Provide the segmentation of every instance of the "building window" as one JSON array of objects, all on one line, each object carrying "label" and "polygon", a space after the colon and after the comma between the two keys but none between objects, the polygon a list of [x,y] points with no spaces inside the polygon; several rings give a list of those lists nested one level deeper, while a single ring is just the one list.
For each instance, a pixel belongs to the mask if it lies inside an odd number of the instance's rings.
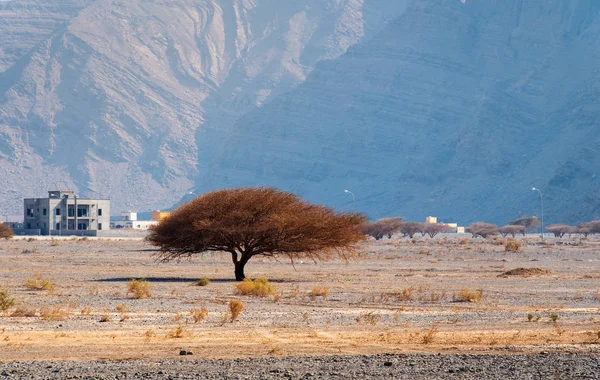
[{"label": "building window", "polygon": [[60,230],[61,228],[60,227],[60,223],[56,223],[56,230]]},{"label": "building window", "polygon": [[34,211],[33,209],[29,209],[28,207],[27,212],[27,216],[30,217],[34,217]]},{"label": "building window", "polygon": [[47,209],[45,208],[43,208],[43,215],[46,216],[47,214]]},{"label": "building window", "polygon": [[83,208],[79,209],[78,208],[77,215],[79,217],[84,217],[88,216],[88,210]]},{"label": "building window", "polygon": [[102,209],[98,209],[98,216],[102,216]]},{"label": "building window", "polygon": [[55,214],[57,215],[55,216],[60,216],[61,214],[61,209],[59,208],[57,208]]},{"label": "building window", "polygon": [[68,211],[68,216],[70,217],[74,217],[75,213],[74,208],[73,206],[69,206]]},{"label": "building window", "polygon": [[102,230],[102,223],[98,223],[98,230]]}]

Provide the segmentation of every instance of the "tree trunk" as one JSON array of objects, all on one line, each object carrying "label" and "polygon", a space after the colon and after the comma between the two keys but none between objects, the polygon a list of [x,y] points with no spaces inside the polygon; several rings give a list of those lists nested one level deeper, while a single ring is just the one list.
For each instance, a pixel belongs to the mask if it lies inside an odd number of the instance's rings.
[{"label": "tree trunk", "polygon": [[242,254],[239,260],[240,261],[234,261],[235,267],[235,276],[237,281],[242,281],[245,279],[244,268],[249,259],[250,259],[251,255],[246,254]]}]

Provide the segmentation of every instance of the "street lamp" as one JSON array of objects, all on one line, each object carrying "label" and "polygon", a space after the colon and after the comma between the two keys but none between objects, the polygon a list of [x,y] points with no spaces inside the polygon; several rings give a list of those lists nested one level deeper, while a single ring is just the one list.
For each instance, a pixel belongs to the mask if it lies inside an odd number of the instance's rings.
[{"label": "street lamp", "polygon": [[355,209],[355,198],[354,194],[350,191],[346,189],[345,188],[344,193],[348,193],[351,194],[352,198],[353,206],[352,210],[354,211]]},{"label": "street lamp", "polygon": [[544,212],[543,199],[543,195],[541,190],[534,187],[531,190],[535,192],[535,191],[539,192],[541,205],[541,237],[543,243],[544,241]]}]

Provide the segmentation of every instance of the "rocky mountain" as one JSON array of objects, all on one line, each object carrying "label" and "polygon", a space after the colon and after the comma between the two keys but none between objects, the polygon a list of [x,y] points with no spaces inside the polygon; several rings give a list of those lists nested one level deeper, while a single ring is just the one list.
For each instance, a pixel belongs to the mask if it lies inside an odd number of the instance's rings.
[{"label": "rocky mountain", "polygon": [[465,224],[479,219],[503,223],[520,214],[539,214],[539,199],[530,189],[534,186],[544,190],[547,221],[575,222],[600,217],[599,163],[600,135],[595,124],[598,113],[600,3],[594,0],[304,0],[289,2],[273,0],[58,0],[14,0],[0,2],[0,38],[0,175],[6,184],[0,187],[0,209],[20,211],[22,196],[43,195],[47,188],[73,188],[83,195],[112,197],[114,210],[166,208],[191,190],[198,193],[218,188],[245,185],[270,185],[293,191],[311,200],[351,210],[352,198],[342,190],[349,189],[356,195],[355,207],[373,217],[398,215],[421,220],[428,214]]},{"label": "rocky mountain", "polygon": [[43,196],[48,188],[73,188],[83,196],[112,197],[114,213],[124,209],[155,209],[170,205],[191,189],[199,176],[198,163],[200,157],[197,139],[202,139],[203,125],[229,125],[239,116],[301,83],[320,60],[336,58],[351,46],[381,30],[387,21],[403,11],[407,1],[372,0],[305,0],[290,2],[274,0],[132,0],[128,1],[90,0],[13,0],[0,2],[0,138],[0,175],[6,184],[0,188],[0,208],[18,214],[23,196]]},{"label": "rocky mountain", "polygon": [[297,89],[276,98],[238,120],[227,136],[213,136],[202,149],[216,158],[202,171],[211,174],[201,180],[200,190],[232,185],[265,184],[287,188],[314,200],[350,210],[352,199],[343,189],[350,189],[356,195],[356,209],[367,210],[372,217],[400,215],[421,221],[426,215],[437,215],[443,220],[465,223],[482,220],[505,223],[520,214],[541,214],[538,194],[530,191],[534,185],[545,193],[546,222],[578,222],[600,217],[600,130],[598,126],[600,3],[592,0],[496,1],[421,0],[411,2],[407,10],[376,36],[353,47],[337,59],[321,63]]}]

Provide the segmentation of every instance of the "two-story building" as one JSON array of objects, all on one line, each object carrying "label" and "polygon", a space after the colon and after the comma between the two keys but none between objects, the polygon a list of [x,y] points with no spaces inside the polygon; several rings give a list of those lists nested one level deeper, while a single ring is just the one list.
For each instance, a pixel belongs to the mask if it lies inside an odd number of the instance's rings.
[{"label": "two-story building", "polygon": [[24,229],[30,230],[39,229],[42,235],[61,235],[82,234],[90,235],[95,231],[110,230],[110,199],[90,199],[77,197],[73,191],[68,190],[48,191],[48,198],[24,198]]}]

